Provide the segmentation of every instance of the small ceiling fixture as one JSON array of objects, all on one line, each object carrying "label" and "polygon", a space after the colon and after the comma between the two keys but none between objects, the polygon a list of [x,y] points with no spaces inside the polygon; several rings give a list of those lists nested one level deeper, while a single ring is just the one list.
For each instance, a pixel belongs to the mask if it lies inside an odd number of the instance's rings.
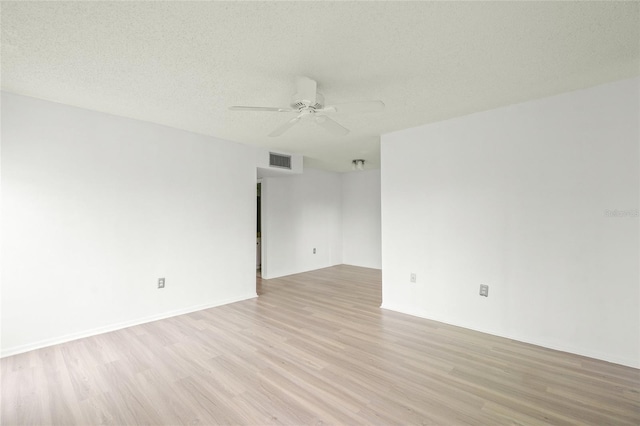
[{"label": "small ceiling fixture", "polygon": [[365,161],[364,159],[355,159],[353,160],[352,161],[352,169],[355,170],[363,170]]}]

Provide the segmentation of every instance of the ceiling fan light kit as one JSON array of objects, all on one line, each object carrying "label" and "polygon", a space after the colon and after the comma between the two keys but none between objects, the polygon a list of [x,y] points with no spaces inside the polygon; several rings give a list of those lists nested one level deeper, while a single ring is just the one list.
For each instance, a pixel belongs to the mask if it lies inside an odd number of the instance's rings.
[{"label": "ceiling fan light kit", "polygon": [[293,97],[289,108],[252,106],[231,106],[229,110],[242,111],[281,112],[298,112],[297,116],[283,124],[268,135],[274,137],[280,136],[296,124],[302,119],[309,119],[333,134],[343,136],[349,133],[349,130],[325,114],[332,113],[355,113],[378,112],[384,110],[384,103],[378,100],[357,102],[343,103],[325,107],[324,98],[322,94],[317,92],[317,82],[307,77],[298,77],[296,81],[297,90]]}]

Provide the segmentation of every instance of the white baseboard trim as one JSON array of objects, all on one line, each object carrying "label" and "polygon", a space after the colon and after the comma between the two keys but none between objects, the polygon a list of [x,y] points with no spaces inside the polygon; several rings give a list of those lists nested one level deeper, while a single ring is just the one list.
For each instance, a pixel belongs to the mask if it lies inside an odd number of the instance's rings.
[{"label": "white baseboard trim", "polygon": [[381,265],[378,264],[374,265],[369,264],[365,264],[351,263],[345,262],[341,265],[353,266],[370,269],[380,270],[382,269]]},{"label": "white baseboard trim", "polygon": [[521,336],[515,336],[486,329],[470,326],[467,324],[456,323],[440,318],[430,316],[415,310],[387,303],[383,303],[380,307],[383,309],[401,313],[446,324],[471,330],[495,336],[509,339],[550,349],[582,356],[634,368],[640,368],[640,360],[614,356],[610,354],[602,353],[581,348],[576,348],[569,345],[559,345],[555,343],[534,339],[524,338]]},{"label": "white baseboard trim", "polygon": [[24,345],[7,348],[3,348],[0,354],[0,358],[6,357],[38,349],[92,336],[110,332],[133,326],[168,318],[206,309],[212,308],[258,297],[256,293],[251,295],[225,299],[211,303],[192,306],[132,320],[113,324],[88,330],[82,331],[48,339],[42,340]]},{"label": "white baseboard trim", "polygon": [[309,269],[290,271],[278,272],[275,274],[271,274],[267,275],[263,269],[262,279],[272,279],[286,277],[293,275],[309,272],[315,271],[341,265],[341,262],[336,264],[327,265],[316,267]]}]

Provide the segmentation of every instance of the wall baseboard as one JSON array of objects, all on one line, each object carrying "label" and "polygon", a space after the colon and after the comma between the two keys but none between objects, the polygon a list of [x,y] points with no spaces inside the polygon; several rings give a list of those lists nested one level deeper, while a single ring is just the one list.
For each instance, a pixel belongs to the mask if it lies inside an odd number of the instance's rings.
[{"label": "wall baseboard", "polygon": [[0,358],[6,357],[63,343],[114,331],[133,326],[156,321],[185,314],[250,299],[258,297],[256,293],[251,295],[225,299],[216,302],[198,305],[132,320],[109,325],[92,329],[43,340],[29,344],[3,349],[0,353]]},{"label": "wall baseboard", "polygon": [[357,263],[355,262],[351,263],[347,262],[343,262],[342,264],[352,266],[360,267],[364,268],[380,270],[382,269],[381,265],[377,264],[371,264]]},{"label": "wall baseboard", "polygon": [[334,264],[321,266],[319,267],[314,267],[311,269],[295,270],[280,272],[273,275],[269,275],[263,274],[262,279],[271,279],[280,278],[303,273],[329,268],[335,266],[341,265],[343,263],[336,263]]},{"label": "wall baseboard", "polygon": [[446,324],[495,336],[509,339],[550,349],[582,356],[634,368],[640,369],[640,361],[637,359],[624,358],[613,356],[606,354],[573,347],[569,345],[560,345],[540,340],[523,338],[522,336],[515,336],[502,333],[498,333],[493,330],[489,330],[453,322],[427,315],[418,311],[387,303],[383,303],[380,307],[383,309],[401,313]]}]

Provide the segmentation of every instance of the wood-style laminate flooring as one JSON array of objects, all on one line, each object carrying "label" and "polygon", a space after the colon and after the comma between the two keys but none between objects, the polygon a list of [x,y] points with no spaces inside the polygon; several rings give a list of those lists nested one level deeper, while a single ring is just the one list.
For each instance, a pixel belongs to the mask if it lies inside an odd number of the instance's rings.
[{"label": "wood-style laminate flooring", "polygon": [[271,425],[370,424],[424,424],[447,425],[549,424],[640,425],[640,370],[546,349],[381,309],[381,271],[344,265],[272,280],[258,280],[258,298],[124,329],[1,359],[1,421],[2,425],[187,424]]}]

